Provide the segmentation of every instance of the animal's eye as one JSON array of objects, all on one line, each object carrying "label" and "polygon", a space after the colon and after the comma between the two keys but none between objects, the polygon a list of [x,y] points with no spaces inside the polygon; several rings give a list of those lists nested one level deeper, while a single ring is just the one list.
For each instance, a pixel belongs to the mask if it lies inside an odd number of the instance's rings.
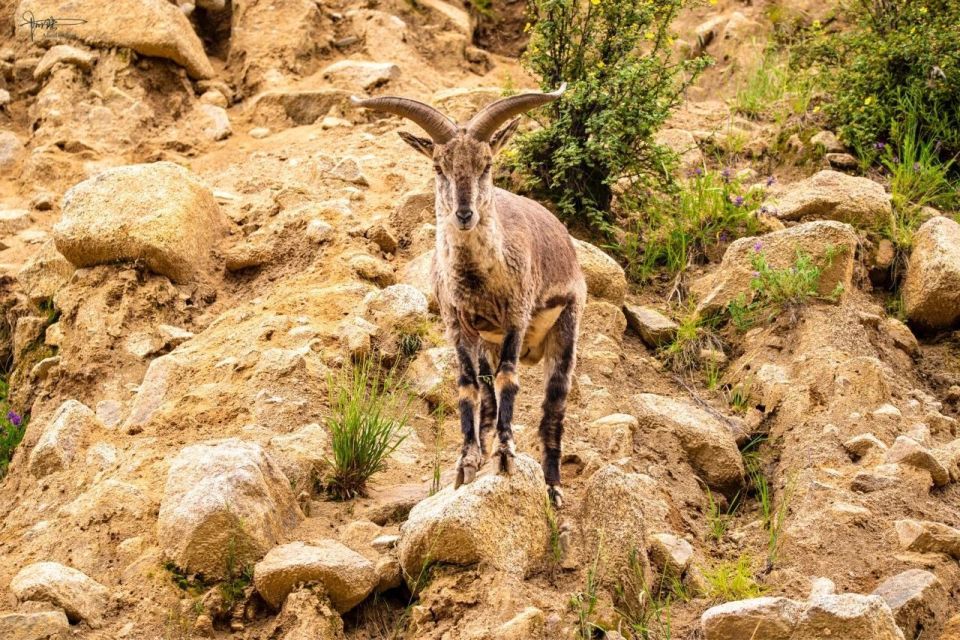
[{"label": "animal's eye", "polygon": [[435,164],[434,167],[435,172],[438,174],[442,174],[442,169],[440,165],[439,164]]}]

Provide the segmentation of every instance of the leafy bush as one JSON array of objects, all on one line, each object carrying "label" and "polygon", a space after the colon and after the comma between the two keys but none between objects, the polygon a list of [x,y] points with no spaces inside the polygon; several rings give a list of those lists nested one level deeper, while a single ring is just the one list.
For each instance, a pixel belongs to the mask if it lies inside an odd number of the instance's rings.
[{"label": "leafy bush", "polygon": [[753,235],[760,229],[757,214],[763,195],[761,190],[748,190],[727,168],[721,172],[706,172],[698,169],[693,172],[690,178],[682,183],[675,197],[659,199],[655,206],[647,207],[637,213],[618,246],[607,247],[618,251],[626,261],[628,274],[633,278],[642,281],[649,279],[658,268],[664,267],[669,274],[676,274],[705,259],[709,248],[722,245],[744,235]]},{"label": "leafy bush", "polygon": [[680,98],[683,91],[709,62],[705,59],[675,61],[671,55],[670,24],[687,0],[642,1],[632,0],[592,0],[583,3],[566,0],[530,0],[533,23],[530,43],[523,61],[526,67],[541,79],[543,90],[554,90],[563,82],[569,83],[565,95],[547,108],[539,129],[519,137],[509,159],[528,190],[555,203],[561,218],[605,233],[611,231],[615,221],[610,211],[614,185],[623,178],[630,183],[630,192],[638,197],[642,187],[662,187],[668,180],[674,154],[653,143],[652,137]]},{"label": "leafy bush", "polygon": [[906,119],[905,104],[915,110],[919,139],[939,143],[942,157],[954,157],[960,150],[960,28],[960,4],[954,0],[857,0],[853,4],[856,27],[846,32],[828,33],[816,22],[806,41],[797,48],[797,60],[803,64],[822,64],[828,72],[822,75],[831,98],[825,109],[845,140],[855,148],[864,149],[878,141],[885,142],[895,139],[894,124]]},{"label": "leafy bush", "polygon": [[384,468],[386,459],[403,441],[410,410],[411,398],[393,372],[382,373],[378,364],[369,360],[343,367],[337,378],[329,378],[331,410],[327,423],[330,430],[333,457],[327,461],[331,469],[327,482],[327,490],[338,499],[348,499],[365,494],[366,484],[370,477]]}]

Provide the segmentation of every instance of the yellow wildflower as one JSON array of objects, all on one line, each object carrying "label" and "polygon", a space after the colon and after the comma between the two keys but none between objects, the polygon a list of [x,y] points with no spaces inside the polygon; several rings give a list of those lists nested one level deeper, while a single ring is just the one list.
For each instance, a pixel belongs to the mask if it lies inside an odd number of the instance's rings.
[{"label": "yellow wildflower", "polygon": [[867,106],[871,105],[874,101],[874,100],[873,96],[868,96],[864,101],[864,105]]},{"label": "yellow wildflower", "polygon": [[648,31],[644,33],[644,38],[649,41],[649,40],[653,40],[655,35],[652,31]]}]

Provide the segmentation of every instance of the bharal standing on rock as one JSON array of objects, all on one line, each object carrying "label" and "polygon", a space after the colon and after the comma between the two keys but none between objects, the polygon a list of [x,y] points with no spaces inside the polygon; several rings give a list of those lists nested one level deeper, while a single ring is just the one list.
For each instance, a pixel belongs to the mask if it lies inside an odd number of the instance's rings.
[{"label": "bharal standing on rock", "polygon": [[558,507],[563,503],[560,487],[560,455],[566,402],[575,365],[578,328],[586,297],[586,286],[567,228],[542,205],[493,186],[491,171],[493,158],[518,128],[519,118],[502,125],[521,113],[559,98],[564,87],[553,93],[526,93],[502,99],[484,108],[462,127],[433,108],[418,101],[392,96],[353,101],[357,106],[389,112],[408,118],[429,134],[429,139],[401,132],[403,140],[433,161],[436,174],[436,250],[432,267],[433,284],[449,339],[455,346],[459,364],[459,413],[464,442],[457,468],[456,487],[473,481],[489,452],[488,437],[495,424],[499,443],[496,453],[500,473],[511,474],[515,468],[512,423],[515,398],[519,388],[517,361],[532,365],[544,359],[546,388],[539,432],[543,449],[543,469],[550,497]]}]

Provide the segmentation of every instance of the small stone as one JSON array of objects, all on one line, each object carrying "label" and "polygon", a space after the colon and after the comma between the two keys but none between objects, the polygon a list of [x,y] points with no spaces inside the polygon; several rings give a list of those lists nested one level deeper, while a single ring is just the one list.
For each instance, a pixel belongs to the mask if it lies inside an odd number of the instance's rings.
[{"label": "small stone", "polygon": [[69,622],[63,611],[20,612],[0,614],[0,638],[7,640],[43,640],[64,637],[69,633]]},{"label": "small stone", "polygon": [[396,534],[385,534],[377,537],[371,542],[371,546],[378,551],[382,553],[396,547],[396,545],[400,538],[400,536]]},{"label": "small stone", "polygon": [[249,130],[249,135],[253,138],[258,139],[262,139],[270,135],[271,131],[265,127],[256,127]]},{"label": "small stone", "polygon": [[680,577],[685,572],[693,557],[693,549],[689,542],[670,533],[658,533],[650,536],[647,541],[649,557],[657,567],[675,577]]},{"label": "small stone", "polygon": [[348,261],[349,266],[361,278],[373,282],[382,287],[389,287],[396,282],[396,278],[393,267],[388,263],[383,260],[367,254],[355,254]]},{"label": "small stone", "polygon": [[[495,630],[492,636],[498,640],[530,640],[544,637],[546,621],[543,611],[535,607],[528,607]],[[606,635],[606,640],[612,640],[609,631]]]},{"label": "small stone", "polygon": [[653,308],[638,305],[624,304],[623,311],[630,328],[637,333],[646,345],[651,348],[658,348],[673,340],[676,335],[678,324],[674,321]]},{"label": "small stone", "polygon": [[224,108],[210,104],[202,103],[198,107],[205,119],[205,124],[203,130],[203,134],[212,141],[222,141],[232,135],[232,130],[228,114]]},{"label": "small stone", "polygon": [[840,169],[853,169],[859,167],[859,161],[852,155],[848,153],[825,153],[825,158],[832,167]]},{"label": "small stone", "polygon": [[335,231],[333,226],[324,220],[318,219],[313,219],[308,224],[305,232],[307,237],[314,242],[321,244],[330,240],[333,236]]},{"label": "small stone", "polygon": [[842,444],[850,455],[858,459],[864,457],[873,451],[878,451],[882,452],[887,450],[886,445],[871,433],[867,433],[852,437]]},{"label": "small stone", "polygon": [[343,181],[363,186],[369,185],[368,181],[361,171],[359,164],[355,158],[345,158],[335,165],[331,171],[332,176]]},{"label": "small stone", "polygon": [[92,410],[76,400],[71,399],[60,405],[48,424],[43,430],[39,439],[30,454],[28,465],[31,472],[35,477],[40,478],[68,467],[77,456],[90,434],[103,426]]},{"label": "small stone", "polygon": [[375,569],[378,579],[376,590],[379,593],[400,587],[403,583],[402,570],[398,559],[394,556],[383,556],[377,560]]},{"label": "small stone", "polygon": [[836,593],[836,587],[834,582],[828,578],[823,577],[819,577],[812,580],[810,594],[810,598],[814,598],[819,596],[832,595]]},{"label": "small stone", "polygon": [[911,438],[906,436],[898,436],[894,444],[887,453],[886,460],[891,463],[907,464],[925,470],[929,472],[936,486],[944,486],[950,482],[949,472],[936,458],[933,453]]},{"label": "small stone", "polygon": [[193,338],[194,334],[187,330],[178,327],[162,324],[157,327],[160,337],[163,342],[164,346],[171,347],[175,347]]},{"label": "small stone", "polygon": [[944,553],[960,560],[960,531],[941,523],[929,521],[921,521],[910,519],[895,520],[894,526],[900,545],[904,550],[921,553]]},{"label": "small stone", "polygon": [[56,64],[69,64],[88,72],[97,58],[96,54],[68,45],[56,45],[48,49],[34,69],[32,78],[39,80],[48,75]]},{"label": "small stone", "polygon": [[351,60],[341,60],[326,67],[322,72],[323,78],[339,85],[351,88],[356,87],[368,91],[396,79],[400,76],[400,69],[397,64]]},{"label": "small stone", "polygon": [[384,253],[391,254],[395,254],[398,247],[398,243],[396,239],[392,234],[383,224],[378,222],[371,226],[365,233],[366,238],[374,242]]},{"label": "small stone", "polygon": [[814,145],[822,147],[827,153],[840,153],[845,151],[844,145],[842,144],[834,133],[828,130],[822,130],[810,138],[810,143]]},{"label": "small stone", "polygon": [[199,614],[194,622],[193,629],[194,633],[202,637],[214,637],[215,632],[212,618],[206,614]]},{"label": "small stone", "polygon": [[924,223],[913,236],[913,250],[909,259],[903,293],[907,316],[911,322],[929,329],[949,328],[960,320],[960,224],[949,218],[938,216]]},{"label": "small stone", "polygon": [[199,99],[201,103],[207,104],[226,109],[228,105],[228,100],[219,90],[211,89],[201,95]]}]

